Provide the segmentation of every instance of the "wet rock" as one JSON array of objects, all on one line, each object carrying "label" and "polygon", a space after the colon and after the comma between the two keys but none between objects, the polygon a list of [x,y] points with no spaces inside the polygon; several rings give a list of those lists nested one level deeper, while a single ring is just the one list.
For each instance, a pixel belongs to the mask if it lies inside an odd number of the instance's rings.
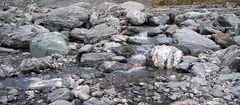
[{"label": "wet rock", "polygon": [[110,73],[117,70],[128,70],[130,67],[130,65],[118,62],[114,61],[110,62],[111,61],[104,61],[102,65],[100,67],[101,70],[103,70],[103,72],[108,73]]},{"label": "wet rock", "polygon": [[129,22],[133,25],[141,25],[146,22],[147,18],[146,19],[146,14],[140,11],[136,10],[131,10],[127,13],[126,17]]},{"label": "wet rock", "polygon": [[70,35],[70,39],[81,41],[83,42],[85,40],[85,36],[87,32],[87,29],[81,28],[75,28],[71,31]]},{"label": "wet rock", "polygon": [[131,67],[142,67],[146,65],[146,56],[139,54],[140,55],[136,55],[132,56],[128,62],[133,66]]},{"label": "wet rock", "polygon": [[62,79],[60,78],[53,78],[55,79],[45,80],[40,80],[33,82],[30,84],[29,84],[28,88],[31,89],[36,90],[40,90],[45,88],[49,88],[50,86],[50,88],[55,87],[61,87],[62,83]]},{"label": "wet rock", "polygon": [[2,45],[3,46],[13,48],[29,48],[30,42],[33,37],[40,33],[50,32],[48,31],[50,30],[48,30],[43,27],[39,25],[26,25],[22,26],[9,28],[4,27],[0,27],[0,42]]},{"label": "wet rock", "polygon": [[221,32],[217,32],[217,33],[213,35],[213,37],[216,43],[220,45],[222,46],[220,47],[227,48],[225,47],[229,46],[233,44],[233,42],[232,38],[228,35],[225,34]]},{"label": "wet rock", "polygon": [[64,100],[57,100],[53,102],[48,105],[71,105],[73,104],[69,102]]},{"label": "wet rock", "polygon": [[191,72],[191,70],[192,64],[189,62],[183,62],[181,63],[176,66],[176,70],[182,72]]},{"label": "wet rock", "polygon": [[67,100],[71,98],[70,90],[66,88],[61,88],[59,89],[52,91],[54,92],[49,93],[47,99],[52,102],[59,100]]},{"label": "wet rock", "polygon": [[87,85],[81,85],[79,86],[72,91],[73,94],[77,97],[82,100],[86,100],[90,98],[90,94],[89,96],[90,92],[90,87]]},{"label": "wet rock", "polygon": [[233,37],[233,39],[237,45],[240,45],[240,36],[237,36]]},{"label": "wet rock", "polygon": [[83,42],[90,43],[96,43],[100,41],[100,40],[104,40],[111,37],[113,35],[117,34],[118,32],[119,31],[113,28],[108,26],[109,25],[103,24],[99,24],[101,25],[98,25],[94,27],[87,31],[86,38],[87,39]]},{"label": "wet rock", "polygon": [[1,64],[0,67],[0,78],[10,77],[17,74],[18,71],[12,67],[10,66]]},{"label": "wet rock", "polygon": [[19,70],[23,72],[29,72],[33,71],[36,72],[40,72],[40,70],[51,69],[51,68],[55,68],[55,66],[52,61],[48,58],[27,58],[29,59],[24,59],[21,63],[19,67]]},{"label": "wet rock", "polygon": [[206,78],[204,77],[210,73],[215,71],[215,72],[219,70],[220,68],[216,65],[212,63],[207,62],[205,63],[198,63],[194,64],[191,70],[191,74],[192,73],[197,76],[204,78]]},{"label": "wet rock", "polygon": [[152,17],[149,19],[149,24],[158,26],[159,25],[166,25],[164,24],[168,23],[169,19],[169,16],[167,15],[160,15],[162,16]]},{"label": "wet rock", "polygon": [[30,45],[30,51],[32,56],[37,57],[41,57],[53,54],[54,53],[64,54],[68,54],[68,53],[70,49],[68,45],[68,38],[65,36],[57,32],[50,32],[52,33],[47,33],[39,34],[32,39]]},{"label": "wet rock", "polygon": [[64,7],[53,10],[50,12],[45,16],[46,19],[44,23],[50,27],[51,28],[53,27],[58,29],[65,28],[74,28],[79,27],[88,22],[89,17],[89,13],[83,8],[75,6],[70,6],[68,7]]},{"label": "wet rock", "polygon": [[103,100],[98,99],[93,97],[94,98],[91,98],[88,100],[84,102],[83,101],[83,105],[109,105],[109,103],[108,103]]},{"label": "wet rock", "polygon": [[176,31],[177,30],[180,28],[176,25],[172,25],[166,30],[166,34],[169,35],[173,35]]},{"label": "wet rock", "polygon": [[198,103],[198,102],[191,99],[187,99],[185,100],[177,101],[170,104],[171,105],[197,105]]},{"label": "wet rock", "polygon": [[119,5],[121,6],[119,7],[123,8],[126,13],[131,10],[136,10],[141,11],[145,9],[145,6],[144,5],[134,1],[127,1],[129,2],[125,2]]},{"label": "wet rock", "polygon": [[182,51],[181,51],[176,48],[175,47],[162,45],[163,46],[156,46],[152,49],[150,53],[150,57],[148,58],[153,64],[153,66],[161,69],[172,69],[176,67],[180,62],[182,58],[183,55]]},{"label": "wet rock", "polygon": [[214,50],[219,49],[219,46],[216,45],[215,42],[195,32],[191,30],[185,29],[179,29],[181,30],[177,30],[177,32],[173,35],[175,40],[179,43],[178,44],[177,47],[182,50],[185,52],[183,53],[187,53],[186,50],[190,51],[191,56],[192,55],[196,55],[195,56],[199,54],[203,51],[210,49]]},{"label": "wet rock", "polygon": [[88,54],[83,54],[80,61],[81,65],[81,66],[94,67],[98,66],[100,64],[104,61],[110,61],[112,58],[113,57],[116,55],[112,53],[86,53]]},{"label": "wet rock", "polygon": [[224,14],[220,15],[217,19],[218,22],[221,26],[226,27],[235,27],[239,22],[239,20],[235,14]]}]

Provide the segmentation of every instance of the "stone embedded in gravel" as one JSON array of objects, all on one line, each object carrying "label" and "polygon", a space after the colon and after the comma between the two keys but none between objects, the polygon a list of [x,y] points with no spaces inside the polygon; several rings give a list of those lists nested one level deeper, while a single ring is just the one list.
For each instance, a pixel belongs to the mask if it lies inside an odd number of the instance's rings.
[{"label": "stone embedded in gravel", "polygon": [[40,72],[40,70],[42,70],[54,68],[54,64],[53,63],[50,59],[45,57],[46,58],[32,58],[24,59],[21,63],[19,67],[19,70],[23,72],[32,72],[30,71]]},{"label": "stone embedded in gravel", "polygon": [[182,72],[191,72],[190,69],[191,71],[192,64],[189,62],[183,62],[181,63],[176,66],[176,70]]},{"label": "stone embedded in gravel", "polygon": [[56,53],[63,54],[68,54],[68,53],[70,49],[68,45],[68,38],[65,36],[57,32],[49,32],[51,33],[47,33],[39,34],[32,39],[30,45],[30,51],[32,56],[37,57],[42,57]]},{"label": "stone embedded in gravel", "polygon": [[102,40],[104,40],[111,37],[113,35],[118,34],[118,30],[117,30],[114,28],[110,27],[106,24],[101,24],[96,26],[95,26],[89,30],[88,30],[86,34],[86,38],[84,42],[89,43],[96,43]]},{"label": "stone embedded in gravel", "polygon": [[126,17],[129,22],[133,25],[141,25],[146,22],[147,18],[146,14],[140,11],[136,10],[131,10],[127,13]]},{"label": "stone embedded in gravel", "polygon": [[79,86],[74,89],[73,89],[72,93],[76,96],[74,97],[77,97],[82,100],[86,100],[90,98],[90,94],[89,96],[90,92],[90,87],[87,85],[81,85]]},{"label": "stone embedded in gravel", "polygon": [[38,34],[41,33],[49,32],[50,31],[45,28],[39,25],[23,25],[25,26],[13,27],[8,28],[6,27],[0,27],[0,44],[3,46],[13,48],[29,48],[29,45],[32,38]]},{"label": "stone embedded in gravel", "polygon": [[49,25],[50,27],[59,28],[74,28],[82,26],[84,23],[88,22],[89,16],[89,12],[88,12],[83,8],[75,6],[70,6],[68,7],[64,7],[55,9],[48,13],[45,17],[45,25]]},{"label": "stone embedded in gravel", "polygon": [[57,100],[53,102],[48,105],[71,105],[73,104],[69,102],[64,100]]},{"label": "stone embedded in gravel", "polygon": [[172,69],[176,67],[181,61],[183,55],[182,51],[174,47],[170,46],[163,45],[161,46],[155,46],[151,51],[149,55],[150,57],[149,56],[148,60],[153,63],[153,66],[161,69]]},{"label": "stone embedded in gravel", "polygon": [[156,26],[161,25],[166,25],[164,24],[168,23],[169,19],[169,16],[167,15],[159,15],[161,16],[151,17],[149,20],[149,24],[154,25],[158,25]]},{"label": "stone embedded in gravel", "polygon": [[65,88],[59,88],[61,89],[57,89],[52,92],[48,94],[47,99],[52,102],[56,101],[57,100],[67,100],[71,98],[71,93],[69,89]]},{"label": "stone embedded in gravel", "polygon": [[202,78],[205,78],[205,76],[212,72],[215,72],[219,70],[220,68],[216,65],[212,63],[207,62],[205,63],[198,63],[194,64],[191,70],[191,74],[192,73],[196,76],[198,76]]},{"label": "stone embedded in gravel", "polygon": [[231,45],[234,44],[234,43],[231,37],[228,35],[221,32],[217,32],[217,33],[213,35],[213,37],[216,43],[220,45],[222,46],[220,47],[226,48],[226,47]]},{"label": "stone embedded in gravel", "polygon": [[86,53],[88,54],[83,54],[80,61],[80,65],[83,66],[91,67],[95,67],[102,63],[104,61],[109,61],[113,59],[111,58],[115,56],[115,54],[111,53]]},{"label": "stone embedded in gravel", "polygon": [[134,1],[127,1],[129,2],[125,2],[119,5],[121,6],[119,7],[123,8],[126,13],[131,10],[136,10],[141,11],[145,9],[145,6],[144,5]]},{"label": "stone embedded in gravel", "polygon": [[50,88],[57,87],[61,87],[62,83],[62,79],[60,78],[53,78],[55,79],[45,80],[41,80],[35,81],[29,84],[28,89],[36,90],[40,90],[45,88],[49,88],[50,86]]},{"label": "stone embedded in gravel", "polygon": [[206,37],[199,34],[194,31],[187,29],[179,29],[181,30],[177,30],[177,31],[173,36],[175,41],[176,40],[178,42],[177,47],[184,51],[184,53],[188,53],[184,50],[186,50],[190,51],[190,54],[196,56],[202,52],[203,51],[210,50],[208,49],[215,50],[219,49],[219,46],[216,45],[214,41],[211,40]]},{"label": "stone embedded in gravel", "polygon": [[70,35],[70,39],[81,41],[83,42],[85,40],[85,36],[88,30],[83,28],[75,28],[71,31]]},{"label": "stone embedded in gravel", "polygon": [[109,73],[110,73],[117,70],[126,70],[130,69],[130,65],[127,64],[114,61],[104,61],[103,64],[100,65],[100,69],[104,71],[102,72]]},{"label": "stone embedded in gravel", "polygon": [[12,67],[7,65],[1,64],[0,67],[0,78],[3,78],[12,76],[16,74],[17,72],[17,70]]},{"label": "stone embedded in gravel", "polygon": [[235,14],[221,14],[217,19],[217,21],[221,26],[226,27],[235,27],[240,21]]}]

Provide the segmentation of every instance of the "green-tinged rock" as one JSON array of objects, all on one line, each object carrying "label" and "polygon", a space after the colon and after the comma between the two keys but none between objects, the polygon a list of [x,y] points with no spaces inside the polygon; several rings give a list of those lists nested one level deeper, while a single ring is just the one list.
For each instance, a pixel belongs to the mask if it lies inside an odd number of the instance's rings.
[{"label": "green-tinged rock", "polygon": [[64,54],[68,54],[69,50],[70,49],[68,45],[68,41],[69,39],[65,36],[57,32],[49,32],[51,33],[47,33],[39,34],[32,39],[30,45],[30,51],[32,56],[37,57],[41,57],[53,54],[54,53]]}]

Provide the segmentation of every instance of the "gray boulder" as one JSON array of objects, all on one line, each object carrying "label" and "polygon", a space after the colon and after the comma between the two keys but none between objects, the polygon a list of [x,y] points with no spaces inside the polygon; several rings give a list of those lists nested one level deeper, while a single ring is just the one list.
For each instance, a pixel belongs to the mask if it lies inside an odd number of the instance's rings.
[{"label": "gray boulder", "polygon": [[208,50],[208,49],[215,50],[219,49],[219,46],[216,45],[214,41],[211,40],[206,37],[199,34],[194,31],[187,29],[179,29],[181,30],[177,30],[177,32],[173,35],[174,39],[175,40],[179,43],[176,46],[186,53],[188,52],[186,51],[189,51],[191,55],[197,56],[199,54],[203,51]]},{"label": "gray boulder", "polygon": [[235,27],[240,21],[235,14],[223,14],[221,15],[217,18],[218,23],[222,26],[225,27]]},{"label": "gray boulder", "polygon": [[191,70],[192,64],[189,62],[184,62],[180,63],[180,64],[176,66],[176,70],[182,72],[190,72]]},{"label": "gray boulder", "polygon": [[152,17],[149,19],[149,23],[152,25],[157,25],[155,26],[162,25],[166,25],[164,24],[168,23],[169,19],[169,16],[167,15],[162,15],[160,16]]},{"label": "gray boulder", "polygon": [[126,13],[130,11],[131,10],[136,10],[141,11],[145,9],[145,6],[143,4],[133,1],[127,1],[129,2],[125,2],[119,5],[121,6],[119,7],[123,8]]},{"label": "gray boulder", "polygon": [[96,43],[102,40],[109,38],[113,35],[119,33],[117,32],[119,31],[114,28],[107,26],[109,25],[103,24],[99,24],[101,25],[98,25],[94,27],[87,31],[86,36],[86,38],[84,42],[89,43]]},{"label": "gray boulder", "polygon": [[70,39],[81,41],[83,42],[85,40],[85,36],[88,30],[83,28],[75,28],[71,31],[70,35]]},{"label": "gray boulder", "polygon": [[148,57],[149,62],[151,62],[150,64],[157,68],[164,69],[172,69],[176,67],[181,61],[183,55],[182,51],[174,47],[170,46],[163,45],[161,46],[155,46],[151,51],[149,55],[149,59]]},{"label": "gray boulder", "polygon": [[71,98],[71,93],[69,89],[65,88],[62,88],[55,90],[52,92],[48,94],[47,99],[52,102],[59,100],[67,100]]},{"label": "gray boulder", "polygon": [[90,98],[90,94],[89,96],[90,92],[90,87],[87,85],[81,85],[77,87],[71,92],[76,96],[74,97],[77,97],[82,100],[86,100]]},{"label": "gray boulder", "polygon": [[109,103],[108,103],[103,100],[98,99],[93,97],[94,98],[90,98],[89,100],[83,102],[83,105],[109,105]]},{"label": "gray boulder", "polygon": [[69,49],[68,42],[68,38],[65,36],[57,32],[49,32],[51,33],[47,33],[39,34],[32,39],[30,45],[30,51],[32,56],[37,57],[41,57],[53,54],[54,53],[64,54],[68,54],[70,47]]},{"label": "gray boulder", "polygon": [[0,42],[2,46],[13,48],[29,48],[30,42],[31,39],[38,34],[43,33],[49,32],[49,30],[48,30],[43,27],[39,25],[26,25],[22,26],[9,28],[4,27],[0,27]]},{"label": "gray boulder", "polygon": [[81,66],[94,67],[98,66],[99,65],[104,61],[110,61],[112,58],[113,57],[116,55],[112,53],[86,53],[88,54],[83,54],[81,57],[80,64],[81,62]]},{"label": "gray boulder", "polygon": [[16,74],[17,72],[17,70],[10,66],[1,64],[0,67],[0,78],[3,78],[12,76]]},{"label": "gray boulder", "polygon": [[45,18],[46,19],[44,23],[49,26],[51,27],[58,28],[74,28],[82,26],[84,23],[88,22],[89,16],[89,12],[88,12],[83,8],[75,6],[70,6],[68,7],[64,7],[53,10],[46,15]]},{"label": "gray boulder", "polygon": [[148,19],[147,18],[146,14],[140,11],[136,10],[131,10],[127,13],[126,17],[129,22],[133,25],[142,25],[144,23],[146,23],[144,22]]},{"label": "gray boulder", "polygon": [[73,104],[69,102],[64,100],[57,100],[53,102],[48,105],[71,105]]},{"label": "gray boulder", "polygon": [[7,48],[1,47],[0,48],[0,55],[3,55],[17,53],[19,51],[16,50]]},{"label": "gray boulder", "polygon": [[126,70],[130,69],[130,65],[118,62],[114,61],[104,61],[102,65],[100,67],[101,70],[106,73],[110,73],[117,70]]},{"label": "gray boulder", "polygon": [[194,64],[194,65],[191,70],[191,74],[192,73],[196,76],[198,76],[202,78],[205,78],[205,76],[210,74],[210,73],[215,71],[215,72],[219,70],[220,68],[216,65],[212,63],[207,62],[205,63],[198,63]]}]

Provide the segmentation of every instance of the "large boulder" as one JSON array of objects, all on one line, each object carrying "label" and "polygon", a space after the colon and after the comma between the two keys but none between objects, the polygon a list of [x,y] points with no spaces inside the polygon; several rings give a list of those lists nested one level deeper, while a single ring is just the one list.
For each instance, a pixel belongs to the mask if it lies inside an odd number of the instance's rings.
[{"label": "large boulder", "polygon": [[192,67],[191,72],[192,73],[196,76],[198,76],[202,78],[205,78],[205,76],[210,74],[210,73],[215,71],[215,72],[219,70],[220,68],[216,65],[212,63],[207,62],[205,63],[197,63]]},{"label": "large boulder", "polygon": [[183,52],[180,50],[174,47],[170,46],[163,45],[161,46],[155,46],[151,51],[149,55],[148,60],[151,66],[153,65],[154,67],[162,69],[172,69],[174,68],[180,63],[183,56]]},{"label": "large boulder", "polygon": [[53,10],[46,15],[45,18],[46,19],[44,23],[49,26],[51,27],[58,28],[74,28],[82,26],[84,23],[88,22],[89,16],[89,12],[88,12],[83,8],[76,6],[70,6],[68,7],[64,7]]},{"label": "large boulder", "polygon": [[210,49],[213,50],[219,49],[219,46],[215,44],[215,42],[202,35],[201,35],[194,31],[187,29],[179,29],[181,30],[177,30],[175,34],[173,35],[174,39],[179,43],[176,46],[187,53],[187,51],[189,51],[191,55],[197,56],[199,54],[203,51]]},{"label": "large boulder", "polygon": [[50,31],[45,28],[39,25],[23,25],[25,26],[13,27],[0,27],[0,42],[2,46],[14,48],[29,48],[30,40],[35,36],[40,33],[45,33]]},{"label": "large boulder", "polygon": [[131,10],[136,10],[141,11],[145,9],[145,6],[142,4],[137,2],[131,1],[127,1],[129,2],[125,2],[121,4],[120,3],[120,7],[124,9],[125,12],[127,12]]},{"label": "large boulder", "polygon": [[218,23],[222,26],[225,27],[235,27],[240,21],[235,14],[223,14],[221,15],[217,18]]},{"label": "large boulder", "polygon": [[70,47],[69,49],[68,42],[68,38],[65,36],[57,32],[49,32],[51,33],[47,33],[39,34],[32,39],[30,45],[30,51],[32,56],[37,57],[41,57],[53,54],[54,53],[64,54],[68,54]]},{"label": "large boulder", "polygon": [[102,24],[98,25],[92,28],[86,32],[86,38],[84,42],[89,43],[96,43],[102,40],[109,38],[111,38],[111,36],[118,33],[118,32],[119,31],[114,28],[110,27],[106,24]]},{"label": "large boulder", "polygon": [[146,14],[140,11],[136,10],[131,10],[127,13],[126,17],[129,22],[133,25],[142,25],[144,23],[146,23],[144,22],[148,19],[147,18]]}]

